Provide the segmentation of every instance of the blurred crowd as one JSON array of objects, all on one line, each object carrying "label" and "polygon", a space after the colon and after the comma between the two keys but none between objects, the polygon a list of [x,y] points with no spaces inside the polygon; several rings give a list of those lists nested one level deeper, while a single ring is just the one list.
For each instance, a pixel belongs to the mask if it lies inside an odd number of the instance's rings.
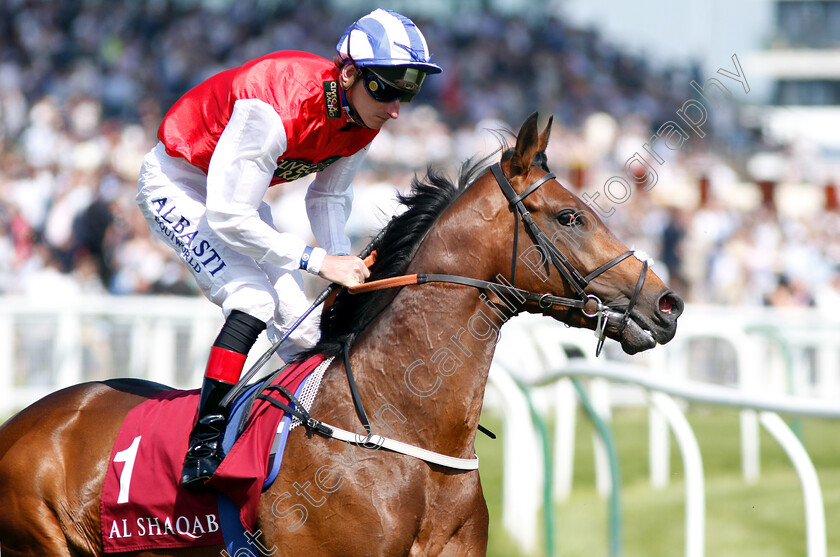
[{"label": "blurred crowd", "polygon": [[[212,74],[274,50],[297,48],[331,58],[339,35],[358,14],[332,10],[324,3],[213,2],[213,10],[188,1],[148,0],[115,3],[103,0],[3,0],[0,13],[0,292],[59,296],[77,293],[146,294],[195,294],[193,282],[173,253],[151,234],[133,200],[142,156],[155,144],[157,126],[169,106],[189,88]],[[452,174],[467,157],[490,153],[498,144],[493,129],[516,129],[532,111],[555,115],[548,164],[576,192],[598,189],[691,96],[690,80],[705,81],[695,67],[655,67],[605,42],[592,30],[570,28],[557,17],[511,18],[484,12],[436,20],[416,19],[444,73],[427,80],[422,93],[379,136],[355,185],[356,201],[348,232],[361,245],[394,209],[393,191],[407,189],[412,176],[431,164]],[[658,182],[646,192],[640,189],[603,222],[628,244],[656,258],[655,270],[691,302],[838,306],[840,298],[839,247],[840,219],[837,212],[818,208],[794,216],[761,202],[746,206],[728,203],[729,193],[748,180],[744,162],[752,151],[763,147],[761,135],[739,124],[734,101],[714,115],[706,138],[693,137],[658,168]],[[307,224],[298,220],[305,183],[272,188],[276,225],[309,238]],[[791,162],[787,170],[793,179],[806,180]]]}]

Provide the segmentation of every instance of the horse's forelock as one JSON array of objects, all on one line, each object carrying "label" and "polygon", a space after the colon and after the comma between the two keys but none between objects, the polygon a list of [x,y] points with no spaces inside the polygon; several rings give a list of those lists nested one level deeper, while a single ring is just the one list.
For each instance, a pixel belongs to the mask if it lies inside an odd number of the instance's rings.
[{"label": "horse's forelock", "polygon": [[532,165],[536,166],[546,172],[550,172],[548,165],[547,158],[545,151],[538,151],[535,155],[532,161]]},{"label": "horse's forelock", "polygon": [[[545,151],[538,151],[534,156],[532,162],[532,166],[536,166],[542,170],[546,172],[551,172],[548,166],[547,157]],[[509,148],[504,151],[502,155],[501,161],[505,162],[511,159],[514,153],[514,148]]]}]

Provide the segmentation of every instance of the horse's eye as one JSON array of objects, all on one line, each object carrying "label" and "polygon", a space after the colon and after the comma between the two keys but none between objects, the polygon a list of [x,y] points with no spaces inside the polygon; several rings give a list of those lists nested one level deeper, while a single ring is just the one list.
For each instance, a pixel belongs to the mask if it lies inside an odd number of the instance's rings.
[{"label": "horse's eye", "polygon": [[583,224],[581,216],[571,209],[567,209],[559,213],[557,217],[557,221],[563,226],[577,226]]}]

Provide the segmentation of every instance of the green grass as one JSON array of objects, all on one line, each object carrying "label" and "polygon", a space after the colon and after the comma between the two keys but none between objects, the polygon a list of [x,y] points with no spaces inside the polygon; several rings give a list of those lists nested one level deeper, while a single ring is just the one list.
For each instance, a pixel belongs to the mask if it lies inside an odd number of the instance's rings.
[{"label": "green grass", "polygon": [[[712,557],[797,557],[805,555],[805,527],[802,494],[798,478],[782,448],[764,431],[761,437],[761,476],[757,484],[746,484],[741,474],[739,417],[737,411],[697,407],[688,412],[688,417],[699,443],[703,460],[706,501],[706,555]],[[623,557],[675,557],[684,555],[684,485],[681,459],[674,438],[671,444],[671,483],[664,490],[655,490],[650,487],[648,476],[648,418],[645,410],[622,410],[613,414],[612,427],[620,459],[622,483]],[[556,555],[563,557],[593,557],[609,555],[608,520],[608,502],[595,494],[591,423],[581,414],[578,421],[573,492],[569,501],[554,505],[554,531]],[[840,422],[803,418],[800,428],[806,447],[817,470],[825,504],[828,556],[840,555]],[[490,538],[488,556],[513,557],[522,555],[501,527],[501,482],[502,464],[501,443],[480,435],[475,445],[481,460],[482,483],[490,514]],[[499,416],[484,415],[481,422],[499,434],[516,434],[502,431]],[[546,555],[542,547],[536,555]]]}]

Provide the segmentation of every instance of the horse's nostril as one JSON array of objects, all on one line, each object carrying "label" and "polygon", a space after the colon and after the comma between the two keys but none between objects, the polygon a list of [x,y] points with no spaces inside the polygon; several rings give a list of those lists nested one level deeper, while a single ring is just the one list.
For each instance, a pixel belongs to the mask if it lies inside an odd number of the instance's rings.
[{"label": "horse's nostril", "polygon": [[658,303],[658,308],[661,314],[668,317],[670,319],[677,319],[681,314],[685,304],[679,296],[672,292],[667,292],[660,297]]}]

